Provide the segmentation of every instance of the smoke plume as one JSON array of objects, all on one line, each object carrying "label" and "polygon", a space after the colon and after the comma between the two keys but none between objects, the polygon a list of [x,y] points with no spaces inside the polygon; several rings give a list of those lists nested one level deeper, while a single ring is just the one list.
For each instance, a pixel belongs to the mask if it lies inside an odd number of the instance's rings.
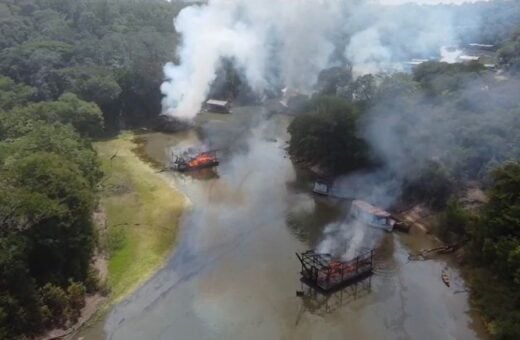
[{"label": "smoke plume", "polygon": [[265,92],[285,88],[307,94],[311,93],[320,72],[327,67],[351,64],[355,75],[371,73],[402,71],[402,62],[412,57],[426,57],[439,56],[441,46],[456,44],[457,38],[449,10],[443,7],[427,8],[423,6],[383,6],[373,1],[352,0],[211,0],[204,4],[193,5],[183,9],[174,21],[175,29],[182,38],[182,42],[178,48],[178,63],[169,63],[164,67],[165,81],[161,88],[164,95],[163,113],[184,119],[191,119],[198,113],[208,94],[223,60],[230,60],[251,88],[260,96]]},{"label": "smoke plume", "polygon": [[182,43],[178,50],[179,64],[168,63],[164,69],[166,79],[161,88],[164,95],[163,106],[164,113],[189,120],[197,114],[208,93],[223,58],[232,60],[236,68],[242,72],[250,87],[258,93],[281,84],[300,91],[309,91],[314,83],[319,72],[327,66],[334,48],[331,37],[338,19],[339,7],[340,2],[329,0],[320,1],[302,0],[279,1],[275,0],[210,0],[207,4],[190,6],[182,10],[175,20],[175,28],[182,37]]}]

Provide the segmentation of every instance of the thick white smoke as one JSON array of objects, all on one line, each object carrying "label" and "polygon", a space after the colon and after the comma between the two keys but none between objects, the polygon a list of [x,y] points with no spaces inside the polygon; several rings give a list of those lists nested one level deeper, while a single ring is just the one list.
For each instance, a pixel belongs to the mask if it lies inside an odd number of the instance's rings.
[{"label": "thick white smoke", "polygon": [[164,67],[165,81],[161,88],[164,95],[163,113],[183,119],[191,119],[199,112],[224,58],[231,60],[252,89],[260,95],[266,90],[287,87],[293,91],[308,93],[313,89],[320,71],[327,67],[346,61],[350,62],[355,76],[371,73],[398,71],[402,70],[402,62],[412,57],[429,57],[439,53],[440,47],[457,44],[449,11],[445,9],[420,6],[380,6],[376,1],[362,0],[210,0],[204,4],[193,5],[183,9],[175,20],[175,28],[182,38],[182,42],[178,49],[178,63],[169,63]]},{"label": "thick white smoke", "polygon": [[182,10],[175,20],[175,27],[178,33],[182,35],[182,43],[178,52],[179,64],[168,63],[164,69],[166,79],[161,88],[164,95],[163,106],[163,113],[190,120],[197,114],[208,93],[222,59],[228,58],[234,61],[235,66],[242,72],[251,88],[259,93],[274,85],[272,66],[276,64],[276,75],[283,85],[302,92],[309,91],[315,82],[319,72],[327,66],[334,48],[330,37],[337,25],[340,1],[334,0],[315,1],[311,0],[210,0],[207,4],[190,6]]}]

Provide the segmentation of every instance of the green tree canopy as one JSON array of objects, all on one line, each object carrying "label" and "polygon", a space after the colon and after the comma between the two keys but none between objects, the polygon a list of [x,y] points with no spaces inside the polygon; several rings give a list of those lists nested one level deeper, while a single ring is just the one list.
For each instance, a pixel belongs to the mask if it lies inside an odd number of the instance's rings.
[{"label": "green tree canopy", "polygon": [[357,136],[357,125],[359,114],[355,107],[341,99],[334,97],[316,97],[311,100],[303,110],[304,113],[296,117],[287,129],[291,135],[289,150],[290,154],[296,159],[312,165],[318,165],[331,171],[344,172],[360,168],[368,163],[367,147],[363,140]]}]

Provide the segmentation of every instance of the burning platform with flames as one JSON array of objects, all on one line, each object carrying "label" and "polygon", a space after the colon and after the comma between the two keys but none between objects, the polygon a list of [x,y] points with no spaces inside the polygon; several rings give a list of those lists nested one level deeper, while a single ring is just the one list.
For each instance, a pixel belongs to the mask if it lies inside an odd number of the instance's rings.
[{"label": "burning platform with flames", "polygon": [[370,250],[364,251],[354,258],[347,261],[332,258],[331,254],[319,254],[311,250],[305,252],[296,254],[301,263],[300,281],[304,284],[324,294],[329,294],[337,291],[366,278],[373,274],[373,262],[374,250]]},{"label": "burning platform with flames", "polygon": [[216,151],[205,151],[192,156],[185,155],[181,156],[174,156],[174,159],[170,167],[173,170],[183,172],[193,171],[206,168],[214,167],[219,165],[219,161],[217,157]]}]

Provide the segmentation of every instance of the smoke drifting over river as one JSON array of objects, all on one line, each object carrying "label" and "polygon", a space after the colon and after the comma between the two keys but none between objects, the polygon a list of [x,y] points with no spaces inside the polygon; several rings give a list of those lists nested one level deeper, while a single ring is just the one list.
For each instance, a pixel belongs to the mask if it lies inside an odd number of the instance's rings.
[{"label": "smoke drifting over river", "polygon": [[[268,92],[280,93],[282,88],[309,94],[313,92],[319,73],[330,66],[351,67],[354,77],[366,74],[389,73],[403,70],[404,61],[414,58],[447,58],[445,46],[458,45],[459,33],[450,7],[439,6],[431,7],[413,5],[403,6],[383,6],[372,1],[325,0],[210,0],[206,4],[189,6],[182,10],[175,20],[175,28],[183,38],[178,50],[179,63],[168,63],[164,69],[166,79],[161,88],[164,94],[163,109],[165,114],[188,120],[196,116],[205,100],[224,60],[230,61],[254,92],[261,96]],[[363,199],[386,209],[400,197],[403,183],[431,161],[447,164],[453,169],[462,168],[481,153],[470,155],[450,152],[458,145],[478,142],[472,136],[474,131],[484,131],[488,125],[513,126],[514,114],[509,111],[501,116],[493,116],[493,110],[478,112],[479,120],[467,116],[460,104],[455,102],[435,106],[411,95],[405,104],[394,102],[398,95],[380,102],[365,117],[364,136],[384,167],[374,173],[355,174],[339,180],[337,184],[348,196]],[[338,241],[338,234],[344,241],[357,240],[360,245],[366,234],[353,223],[344,223],[328,233]],[[497,102],[499,94],[469,81],[465,86],[468,90],[461,95],[471,107],[475,96],[488,97],[490,103]],[[499,150],[500,159],[509,157],[509,150]],[[403,83],[413,91],[417,90],[411,80]],[[463,154],[469,161],[455,164]],[[472,169],[475,176],[486,170]],[[323,246],[331,245],[326,236]],[[396,4],[389,0],[384,4]],[[464,140],[457,137],[466,134]],[[428,4],[445,2],[434,1]]]},{"label": "smoke drifting over river", "polygon": [[161,88],[164,95],[163,113],[183,119],[192,119],[199,111],[208,94],[223,59],[231,60],[251,88],[260,96],[267,91],[279,90],[286,87],[292,90],[307,93],[311,93],[321,70],[331,66],[344,66],[350,62],[356,76],[372,72],[402,70],[396,61],[402,61],[412,55],[429,56],[438,54],[441,46],[456,43],[456,38],[451,17],[445,9],[425,10],[420,6],[382,6],[370,1],[328,0],[210,0],[207,4],[190,6],[183,9],[175,20],[175,28],[182,37],[182,42],[178,49],[178,64],[169,63],[164,67],[165,81]]}]

